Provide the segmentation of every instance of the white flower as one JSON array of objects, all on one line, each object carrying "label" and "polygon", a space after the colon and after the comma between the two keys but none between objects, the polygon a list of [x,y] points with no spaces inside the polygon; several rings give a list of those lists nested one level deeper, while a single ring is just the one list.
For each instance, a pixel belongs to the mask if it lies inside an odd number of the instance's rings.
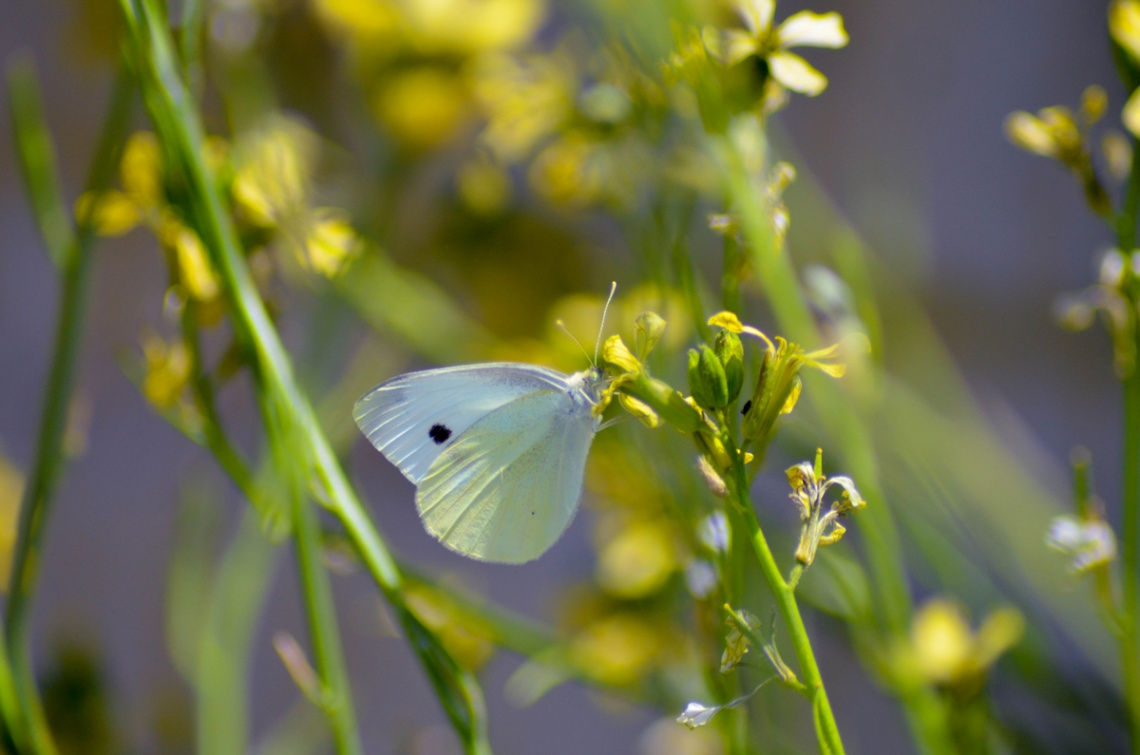
[{"label": "white flower", "polygon": [[729,534],[727,521],[724,513],[720,511],[714,511],[701,522],[699,529],[699,537],[702,543],[712,550],[718,553],[723,553],[727,552]]},{"label": "white flower", "polygon": [[841,16],[835,12],[820,14],[809,11],[796,12],[777,27],[772,27],[776,0],[738,0],[734,3],[746,29],[706,29],[703,35],[704,42],[711,55],[719,59],[726,65],[734,65],[753,55],[766,60],[771,76],[785,88],[811,96],[819,95],[827,86],[827,78],[798,55],[788,52],[789,48],[800,46],[831,48],[842,48],[849,41]]},{"label": "white flower", "polygon": [[1070,514],[1055,517],[1046,536],[1047,544],[1071,557],[1070,568],[1072,572],[1079,574],[1112,561],[1116,555],[1116,540],[1111,527],[1104,521],[1098,518],[1084,521]]},{"label": "white flower", "polygon": [[690,729],[694,729],[700,726],[707,724],[718,711],[722,710],[721,706],[708,707],[698,702],[693,701],[688,703],[685,709],[676,720]]}]

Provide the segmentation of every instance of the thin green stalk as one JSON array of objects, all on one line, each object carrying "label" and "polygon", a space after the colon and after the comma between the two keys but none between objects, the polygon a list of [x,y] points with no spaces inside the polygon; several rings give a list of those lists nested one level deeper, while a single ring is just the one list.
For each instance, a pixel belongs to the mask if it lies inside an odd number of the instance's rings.
[{"label": "thin green stalk", "polygon": [[[55,249],[61,273],[61,304],[31,479],[22,501],[10,580],[5,635],[15,689],[24,720],[13,732],[18,735],[24,727],[29,749],[42,754],[56,751],[38,695],[31,656],[30,627],[32,607],[42,563],[44,539],[56,488],[62,476],[66,455],[63,446],[83,328],[95,234],[86,223],[73,232],[67,213],[60,214],[65,201],[58,196],[43,196],[33,205],[44,241],[50,247],[63,243],[63,250]],[[132,93],[126,75],[120,74],[116,81],[87,183],[87,190],[96,196],[110,185],[119,150],[126,133]],[[55,177],[40,174],[53,167],[49,161],[23,160],[29,195],[59,190]],[[19,100],[18,89],[34,93],[36,86],[29,67],[20,72],[12,71],[13,97]],[[13,107],[17,134],[33,126],[41,133],[37,141],[50,145],[45,126],[21,121]]]},{"label": "thin green stalk", "polygon": [[359,738],[353,702],[351,697],[336,618],[336,611],[328,574],[323,562],[319,523],[316,510],[298,490],[294,497],[293,520],[298,567],[301,576],[302,592],[317,669],[324,686],[323,707],[329,718],[338,753],[342,755],[356,755],[363,752]]},{"label": "thin green stalk", "polygon": [[[1133,362],[1130,373],[1123,380],[1123,427],[1121,558],[1122,580],[1120,652],[1125,696],[1129,717],[1132,751],[1140,754],[1140,592],[1140,481],[1140,371],[1135,363],[1140,354],[1140,325],[1136,321],[1136,307],[1140,297],[1140,282],[1132,275],[1126,282],[1126,293],[1132,314]],[[1140,208],[1140,140],[1133,138],[1133,160],[1130,178],[1117,223],[1118,248],[1127,257],[1136,246],[1138,212]]]},{"label": "thin green stalk", "polygon": [[1137,628],[1138,610],[1138,529],[1140,525],[1140,371],[1134,369],[1124,382],[1124,415],[1122,519],[1122,597],[1123,631],[1121,635],[1120,646],[1123,676],[1132,740],[1132,751],[1140,754],[1140,659]]},{"label": "thin green stalk", "polygon": [[259,618],[272,581],[280,548],[268,540],[262,531],[259,516],[251,509],[247,509],[237,532],[212,580],[206,616],[197,648],[197,660],[193,678],[196,697],[196,751],[202,755],[240,755],[250,751],[248,684],[251,656]]},{"label": "thin green stalk", "polygon": [[776,600],[777,605],[792,642],[815,718],[821,749],[831,755],[842,755],[844,748],[813,649],[796,600],[794,590],[783,577],[763,534],[748,494],[747,476],[741,458],[734,459],[732,492],[748,526],[752,545],[765,578]]},{"label": "thin green stalk", "polygon": [[226,435],[216,404],[213,384],[205,367],[201,338],[196,319],[195,303],[187,301],[183,308],[181,319],[183,338],[189,354],[191,365],[190,385],[202,422],[201,437],[194,440],[205,444],[225,471],[248,499],[253,503],[255,491],[252,477],[247,463]]}]

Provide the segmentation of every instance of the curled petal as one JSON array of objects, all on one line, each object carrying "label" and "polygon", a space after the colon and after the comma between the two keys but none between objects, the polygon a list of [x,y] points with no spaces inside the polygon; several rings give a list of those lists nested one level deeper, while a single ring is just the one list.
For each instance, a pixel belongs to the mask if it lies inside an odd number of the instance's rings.
[{"label": "curled petal", "polygon": [[792,386],[784,403],[780,410],[780,414],[788,414],[792,412],[797,403],[802,391],[802,381],[797,374],[794,379]]},{"label": "curled petal", "polygon": [[836,511],[843,513],[856,511],[864,507],[866,503],[857,489],[851,477],[844,475],[838,475],[828,478],[824,486],[825,489],[834,485],[840,486],[843,490],[841,497],[834,507]]},{"label": "curled petal", "polygon": [[814,468],[811,462],[805,461],[797,464],[787,469],[786,473],[790,486],[796,491],[815,484],[815,477]]},{"label": "curled petal", "polygon": [[844,28],[842,16],[835,12],[820,14],[809,11],[801,11],[787,18],[779,27],[777,32],[781,49],[796,46],[808,46],[830,48],[842,48],[848,43],[849,38]]},{"label": "curled petal", "polygon": [[847,365],[838,363],[830,364],[812,361],[807,361],[806,364],[817,369],[834,378],[841,378],[846,374]]},{"label": "curled petal", "polygon": [[823,92],[827,85],[827,78],[799,56],[785,51],[780,51],[768,56],[769,71],[776,81],[786,88],[810,96],[816,96]]},{"label": "curled petal", "polygon": [[613,335],[605,341],[602,351],[602,358],[604,362],[611,364],[626,372],[640,372],[642,368],[641,364],[624,343],[619,335]]},{"label": "curled petal", "polygon": [[830,532],[821,536],[817,545],[824,546],[836,543],[840,541],[847,530],[837,521],[831,520],[832,527]]}]

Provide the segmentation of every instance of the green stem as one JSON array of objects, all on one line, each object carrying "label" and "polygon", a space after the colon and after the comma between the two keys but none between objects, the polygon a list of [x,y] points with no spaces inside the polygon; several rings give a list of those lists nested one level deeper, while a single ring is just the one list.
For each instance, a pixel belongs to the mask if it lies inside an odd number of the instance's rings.
[{"label": "green stem", "polygon": [[213,384],[206,369],[200,335],[196,320],[196,305],[191,300],[184,304],[181,320],[183,338],[190,356],[191,368],[190,384],[202,422],[201,437],[194,440],[205,445],[214,455],[219,463],[248,500],[254,501],[255,489],[248,465],[226,434],[217,409]]},{"label": "green stem", "polygon": [[[1140,446],[1140,371],[1135,363],[1140,355],[1140,331],[1135,314],[1140,295],[1140,284],[1135,275],[1129,275],[1124,282],[1125,294],[1130,304],[1133,350],[1130,372],[1123,379],[1123,427],[1121,558],[1122,577],[1121,618],[1122,631],[1119,636],[1123,681],[1130,726],[1132,751],[1140,754],[1140,636],[1139,595],[1140,563]],[[1133,160],[1130,178],[1116,226],[1118,247],[1127,260],[1136,245],[1138,211],[1140,207],[1140,140],[1133,138]]]},{"label": "green stem", "polygon": [[1124,381],[1124,417],[1122,511],[1122,603],[1121,607],[1123,631],[1120,636],[1120,647],[1125,693],[1129,715],[1133,752],[1140,753],[1140,661],[1138,627],[1138,567],[1138,536],[1140,532],[1140,371],[1134,367]]},{"label": "green stem", "polygon": [[[67,214],[36,214],[44,240],[49,245],[65,243],[59,259],[61,274],[61,305],[43,407],[39,437],[30,481],[21,505],[9,587],[5,635],[15,689],[23,717],[30,750],[50,754],[56,751],[36,688],[31,654],[30,619],[42,563],[44,540],[55,492],[62,475],[65,461],[64,438],[74,384],[90,282],[89,272],[95,236],[91,227],[83,225],[73,232]],[[117,79],[87,183],[87,190],[96,196],[109,187],[119,149],[125,137],[132,98],[128,80],[122,73]],[[36,193],[33,187],[53,185],[53,178],[31,175],[31,166],[25,163],[29,193]],[[52,207],[63,207],[63,198],[58,196],[46,204]],[[34,87],[34,79],[24,82]]]},{"label": "green stem", "polygon": [[301,578],[303,596],[317,668],[326,694],[323,699],[325,711],[328,715],[338,753],[342,755],[355,755],[363,752],[358,734],[355,714],[336,621],[336,611],[328,575],[321,557],[320,528],[316,510],[298,490],[294,497],[293,518],[298,566]]},{"label": "green stem", "polygon": [[242,755],[250,750],[248,682],[251,666],[251,656],[259,621],[276,569],[278,549],[263,533],[258,515],[252,508],[247,508],[234,539],[229,545],[210,585],[206,616],[198,643],[194,675],[196,752],[202,755]]},{"label": "green stem", "polygon": [[844,748],[816,659],[795,596],[794,587],[785,581],[765,538],[748,495],[747,477],[742,460],[737,456],[734,461],[732,493],[749,529],[750,539],[764,576],[776,599],[777,605],[792,642],[808,697],[812,704],[821,750],[832,755],[842,755]]}]

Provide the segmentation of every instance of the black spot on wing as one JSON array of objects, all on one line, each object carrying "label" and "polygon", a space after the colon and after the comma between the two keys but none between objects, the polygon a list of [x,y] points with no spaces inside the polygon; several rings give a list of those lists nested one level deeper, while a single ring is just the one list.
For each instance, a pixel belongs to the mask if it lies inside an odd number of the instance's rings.
[{"label": "black spot on wing", "polygon": [[447,427],[441,424],[433,424],[428,433],[429,437],[438,445],[441,445],[451,437],[452,431]]}]

